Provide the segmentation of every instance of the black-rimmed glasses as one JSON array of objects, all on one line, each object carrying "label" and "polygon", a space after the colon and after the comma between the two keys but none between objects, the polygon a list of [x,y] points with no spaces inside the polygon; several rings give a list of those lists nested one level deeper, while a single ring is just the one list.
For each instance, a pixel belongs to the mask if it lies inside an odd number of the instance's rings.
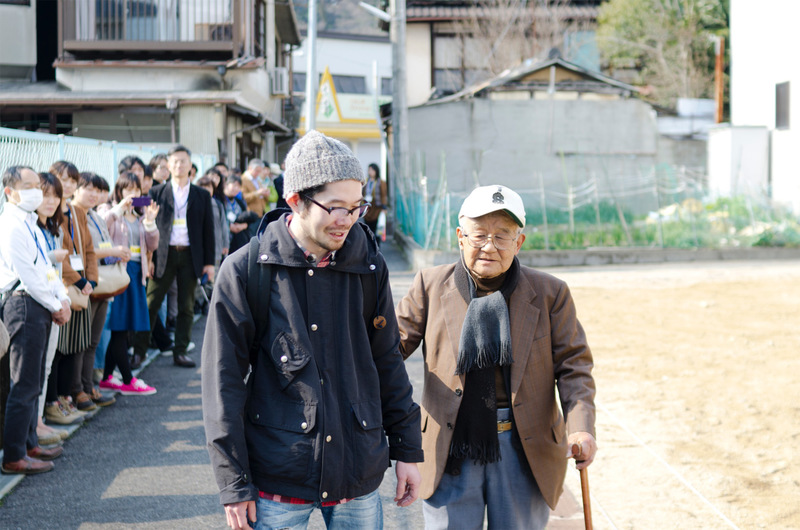
[{"label": "black-rimmed glasses", "polygon": [[370,203],[364,203],[351,209],[339,206],[327,207],[308,196],[303,195],[304,198],[316,205],[338,220],[357,213],[359,218],[364,216],[370,205]]}]

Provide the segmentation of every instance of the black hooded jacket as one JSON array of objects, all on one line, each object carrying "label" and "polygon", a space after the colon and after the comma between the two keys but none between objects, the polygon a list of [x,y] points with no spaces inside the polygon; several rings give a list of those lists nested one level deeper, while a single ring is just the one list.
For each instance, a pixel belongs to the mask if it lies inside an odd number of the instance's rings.
[{"label": "black hooded jacket", "polygon": [[[285,216],[266,226],[259,245],[259,262],[271,264],[270,305],[267,325],[252,372],[245,382],[250,366],[249,351],[254,338],[256,321],[247,302],[248,246],[227,257],[220,270],[210,306],[202,356],[202,391],[204,419],[209,451],[223,504],[257,499],[258,491],[323,502],[362,496],[377,489],[391,460],[422,462],[419,406],[412,399],[412,390],[399,349],[399,337],[386,264],[372,235],[356,223],[330,265],[321,269],[309,264],[287,230]],[[379,330],[364,315],[363,275],[365,281],[375,282],[377,298],[374,314],[385,317],[386,326]]]}]

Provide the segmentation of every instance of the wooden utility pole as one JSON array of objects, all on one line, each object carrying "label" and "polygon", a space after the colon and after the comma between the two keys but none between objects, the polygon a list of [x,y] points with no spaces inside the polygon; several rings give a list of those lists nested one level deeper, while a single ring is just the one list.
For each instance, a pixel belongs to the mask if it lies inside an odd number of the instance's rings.
[{"label": "wooden utility pole", "polygon": [[716,59],[715,62],[715,123],[722,123],[723,119],[724,84],[724,45],[725,41],[724,37],[718,37],[715,44]]}]

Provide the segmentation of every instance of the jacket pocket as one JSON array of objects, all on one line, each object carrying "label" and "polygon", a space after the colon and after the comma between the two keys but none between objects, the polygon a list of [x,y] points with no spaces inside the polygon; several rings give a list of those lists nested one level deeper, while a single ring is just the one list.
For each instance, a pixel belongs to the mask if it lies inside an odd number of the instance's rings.
[{"label": "jacket pocket", "polygon": [[248,451],[254,474],[270,477],[278,477],[282,480],[302,484],[308,479],[314,455],[316,404],[272,399],[250,405],[247,415],[247,437]]},{"label": "jacket pocket", "polygon": [[310,353],[300,346],[291,335],[281,331],[276,337],[269,352],[270,359],[278,375],[278,379],[282,388],[285,389],[295,378],[298,374],[309,362],[311,358]]},{"label": "jacket pocket", "polygon": [[352,439],[351,448],[353,455],[353,461],[358,463],[353,469],[353,476],[357,481],[373,479],[383,473],[389,465],[388,450],[388,443],[385,436],[382,423],[382,411],[380,401],[366,401],[351,404],[356,424],[352,428]]}]

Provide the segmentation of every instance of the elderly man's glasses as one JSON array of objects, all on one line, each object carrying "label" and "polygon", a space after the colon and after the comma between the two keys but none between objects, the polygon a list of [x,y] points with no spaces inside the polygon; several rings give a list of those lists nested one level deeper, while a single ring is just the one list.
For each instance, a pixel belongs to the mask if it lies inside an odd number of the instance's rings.
[{"label": "elderly man's glasses", "polygon": [[359,206],[349,209],[345,207],[338,206],[332,207],[328,207],[316,201],[310,197],[303,195],[303,197],[327,212],[331,216],[338,220],[357,213],[357,217],[363,217],[371,204],[369,203],[364,203]]},{"label": "elderly man's glasses", "polygon": [[481,249],[491,240],[497,250],[507,250],[512,248],[518,236],[512,237],[505,235],[490,235],[478,233],[467,233],[462,230],[462,236],[467,238],[470,245],[474,248]]}]

